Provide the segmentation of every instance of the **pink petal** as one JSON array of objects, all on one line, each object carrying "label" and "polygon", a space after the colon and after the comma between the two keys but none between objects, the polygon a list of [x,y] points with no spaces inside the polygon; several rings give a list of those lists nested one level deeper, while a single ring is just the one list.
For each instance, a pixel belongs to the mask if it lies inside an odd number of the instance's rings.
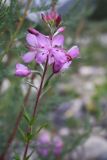
[{"label": "pink petal", "polygon": [[67,62],[62,66],[61,71],[64,71],[69,68],[72,62],[70,61],[68,62]]},{"label": "pink petal", "polygon": [[54,58],[52,54],[50,54],[49,57],[48,63],[49,65],[54,63]]},{"label": "pink petal", "polygon": [[16,64],[16,69],[26,69],[28,68],[24,65],[19,63]]},{"label": "pink petal", "polygon": [[58,46],[63,46],[64,42],[64,36],[62,35],[56,35],[58,36],[54,36],[52,41],[52,45],[53,47]]},{"label": "pink petal", "polygon": [[46,36],[42,34],[39,34],[37,37],[37,42],[38,40],[39,47],[44,48],[49,48],[51,46],[51,42],[49,38],[49,37]]},{"label": "pink petal", "polygon": [[45,62],[47,58],[47,53],[43,52],[41,52],[36,55],[36,59],[35,59],[37,63],[41,64]]},{"label": "pink petal", "polygon": [[80,51],[78,47],[79,46],[74,46],[69,50],[68,50],[67,54],[71,56],[71,58],[75,58],[79,55]]},{"label": "pink petal", "polygon": [[67,59],[66,55],[64,51],[59,49],[53,49],[52,53],[54,57],[54,60],[61,63],[65,63]]},{"label": "pink petal", "polygon": [[37,38],[36,35],[29,33],[28,33],[26,37],[26,40],[29,45],[34,47],[38,46]]},{"label": "pink petal", "polygon": [[29,52],[25,54],[22,56],[22,58],[25,63],[29,63],[30,62],[35,58],[36,52]]}]

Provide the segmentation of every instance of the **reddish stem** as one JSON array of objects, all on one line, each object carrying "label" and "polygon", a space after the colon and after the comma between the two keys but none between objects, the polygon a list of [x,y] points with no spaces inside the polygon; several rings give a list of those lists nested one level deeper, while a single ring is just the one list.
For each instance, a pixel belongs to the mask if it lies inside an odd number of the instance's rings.
[{"label": "reddish stem", "polygon": [[29,140],[26,144],[25,150],[24,153],[23,160],[25,160],[27,155],[28,150],[30,142]]},{"label": "reddish stem", "polygon": [[[32,115],[32,119],[34,119],[36,114],[37,108],[39,102],[42,89],[45,77],[45,75],[47,70],[48,62],[48,57],[47,59],[44,70],[43,74],[41,78],[40,86],[38,91],[36,101],[34,106],[34,110]],[[23,160],[25,160],[27,156],[28,148],[29,148],[30,140],[26,143],[24,154],[23,156]],[[31,132],[31,128],[32,127],[28,128],[28,132],[32,133]]]},{"label": "reddish stem", "polygon": [[57,155],[56,158],[56,160],[61,160],[61,159],[60,155]]}]

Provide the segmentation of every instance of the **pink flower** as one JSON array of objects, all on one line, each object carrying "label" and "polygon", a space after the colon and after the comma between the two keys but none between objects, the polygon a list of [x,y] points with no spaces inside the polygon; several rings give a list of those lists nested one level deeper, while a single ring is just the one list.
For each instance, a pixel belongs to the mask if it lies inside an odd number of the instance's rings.
[{"label": "pink flower", "polygon": [[60,155],[62,151],[64,145],[62,139],[60,138],[62,137],[57,136],[53,137],[53,151],[55,155]]},{"label": "pink flower", "polygon": [[55,153],[53,154],[57,155],[61,154],[64,144],[62,138],[55,134],[56,135],[52,135],[49,131],[45,130],[42,130],[44,131],[40,132],[38,138],[36,142],[37,144],[37,152],[40,156],[45,157],[49,156],[50,153]]},{"label": "pink flower", "polygon": [[37,141],[37,151],[40,155],[44,157],[48,156],[48,155],[50,151],[51,140],[51,136],[50,132],[49,132],[45,130],[44,129],[41,133],[40,131]]},{"label": "pink flower", "polygon": [[71,64],[73,59],[77,57],[78,57],[79,53],[80,52],[78,47],[76,46],[74,46],[67,51],[63,48],[64,42],[64,37],[61,33],[64,31],[64,27],[60,27],[54,34],[52,37],[51,37],[44,35],[36,30],[32,28],[29,28],[29,32],[26,37],[26,40],[29,46],[29,52],[26,53],[22,58],[25,63],[28,63],[34,60],[38,63],[41,64],[45,63],[48,56],[48,64],[53,66],[53,71],[54,73],[58,73],[58,72],[66,70]]},{"label": "pink flower", "polygon": [[71,64],[73,59],[78,57],[78,56],[80,52],[78,47],[77,46],[73,46],[71,49],[70,48],[66,54],[66,60],[65,61],[61,63],[59,62],[60,63],[56,62],[54,63],[53,66],[53,72],[55,73],[59,73],[57,72],[63,71],[67,69],[68,69]]},{"label": "pink flower", "polygon": [[22,57],[22,58],[25,63],[28,63],[35,59],[37,63],[44,63],[46,60],[48,56],[49,60],[49,64],[51,64],[55,62],[56,61],[61,61],[61,62],[65,60],[66,59],[65,52],[63,48],[64,41],[64,37],[61,33],[60,35],[59,33],[64,31],[64,27],[63,29],[62,27],[58,29],[56,33],[52,38],[48,36],[46,36],[42,34],[34,29],[29,29],[30,33],[27,34],[26,39],[29,46],[29,50],[31,50]]},{"label": "pink flower", "polygon": [[30,74],[31,74],[30,68],[29,70],[28,67],[24,66],[26,65],[21,64],[17,63],[19,64],[16,64],[16,68],[15,75],[21,77],[25,77],[29,75]]}]

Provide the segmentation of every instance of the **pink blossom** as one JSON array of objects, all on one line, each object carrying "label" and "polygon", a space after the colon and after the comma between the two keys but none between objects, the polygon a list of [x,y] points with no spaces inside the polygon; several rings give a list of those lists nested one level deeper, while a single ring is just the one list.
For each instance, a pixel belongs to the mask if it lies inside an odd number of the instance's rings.
[{"label": "pink blossom", "polygon": [[44,157],[48,156],[48,155],[50,151],[51,140],[51,136],[50,132],[49,132],[45,130],[44,129],[41,133],[40,131],[37,141],[37,151],[40,155]]},{"label": "pink blossom", "polygon": [[44,157],[48,156],[50,153],[55,153],[53,154],[57,155],[61,154],[64,144],[62,138],[59,136],[55,134],[56,135],[54,135],[48,131],[46,130],[42,130],[39,134],[39,135],[36,142],[37,144],[37,150],[38,154]]},{"label": "pink blossom", "polygon": [[17,63],[19,64],[16,64],[16,68],[15,75],[20,77],[24,77],[28,76],[31,72],[30,69],[27,69],[29,68],[22,64]]},{"label": "pink blossom", "polygon": [[48,64],[53,66],[53,71],[54,73],[58,73],[58,72],[66,70],[71,64],[73,59],[77,57],[78,57],[79,53],[80,52],[78,47],[76,46],[74,46],[67,51],[65,50],[63,46],[64,44],[64,37],[61,33],[64,31],[64,27],[60,27],[54,34],[52,37],[51,37],[44,35],[36,30],[32,28],[29,28],[29,32],[26,37],[26,40],[28,44],[29,48],[29,52],[25,53],[22,58],[25,63],[28,63],[34,60],[38,63],[41,64],[45,63],[48,56]]},{"label": "pink blossom", "polygon": [[66,54],[66,60],[65,61],[61,63],[62,62],[58,62],[58,61],[53,64],[53,72],[55,73],[59,73],[57,72],[63,71],[67,69],[68,69],[71,64],[73,59],[77,57],[78,57],[79,53],[80,52],[78,47],[76,46],[72,46],[74,47],[70,48]]},{"label": "pink blossom", "polygon": [[58,136],[54,136],[53,139],[53,151],[55,155],[60,155],[62,151],[64,144],[61,138],[61,137]]},{"label": "pink blossom", "polygon": [[30,29],[30,33],[27,34],[26,39],[29,46],[30,50],[28,53],[24,54],[24,56],[22,58],[25,63],[28,63],[35,59],[37,63],[44,63],[46,60],[48,56],[49,60],[49,64],[54,63],[56,61],[63,61],[61,60],[66,59],[65,52],[63,48],[64,40],[64,36],[62,34],[58,34],[58,33],[62,32],[62,29],[58,31],[56,32],[58,32],[57,35],[54,35],[52,38],[48,36],[46,36],[42,34],[34,29]]}]

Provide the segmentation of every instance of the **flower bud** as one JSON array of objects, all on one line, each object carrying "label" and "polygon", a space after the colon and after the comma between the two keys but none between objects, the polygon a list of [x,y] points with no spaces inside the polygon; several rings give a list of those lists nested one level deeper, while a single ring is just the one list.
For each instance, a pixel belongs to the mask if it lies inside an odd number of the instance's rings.
[{"label": "flower bud", "polygon": [[17,63],[19,64],[16,64],[16,68],[15,75],[21,77],[25,77],[29,75],[30,74],[31,74],[30,68],[29,70],[28,67],[24,66],[26,65],[21,64]]},{"label": "flower bud", "polygon": [[40,34],[39,33],[37,30],[31,27],[28,29],[29,34],[30,33],[36,35]]},{"label": "flower bud", "polygon": [[41,14],[42,18],[42,19],[45,23],[50,24],[52,23],[53,24],[57,27],[58,27],[61,21],[61,16],[59,15],[58,14],[56,11],[53,10],[51,11],[50,12],[45,14]]},{"label": "flower bud", "polygon": [[59,14],[56,18],[56,27],[58,27],[61,21],[61,16]]}]

